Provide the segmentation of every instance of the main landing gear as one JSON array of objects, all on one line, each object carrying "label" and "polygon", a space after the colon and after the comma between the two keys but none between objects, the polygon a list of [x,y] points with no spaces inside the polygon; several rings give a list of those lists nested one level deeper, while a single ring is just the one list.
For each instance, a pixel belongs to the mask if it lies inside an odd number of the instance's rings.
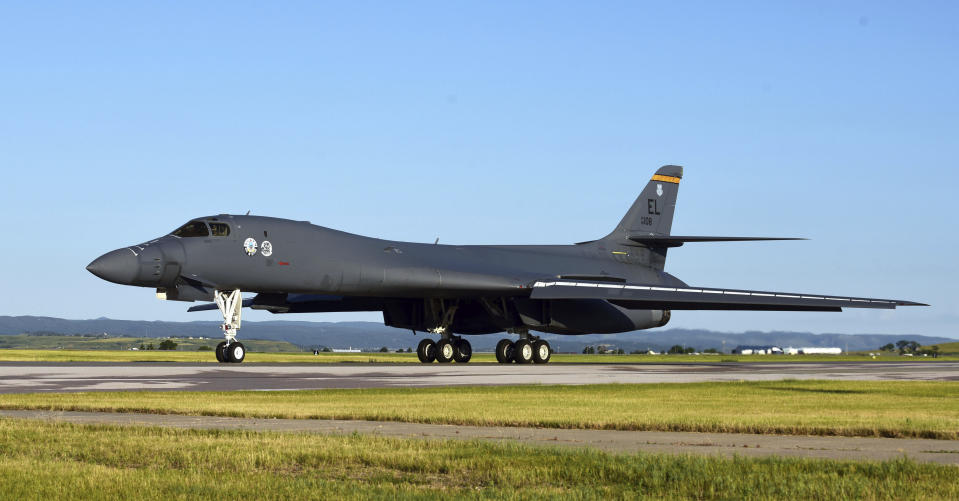
[{"label": "main landing gear", "polygon": [[520,339],[514,342],[507,339],[502,339],[496,344],[495,355],[498,363],[505,364],[514,362],[518,364],[528,364],[532,363],[543,364],[548,362],[551,358],[552,350],[548,342],[537,337],[531,336],[527,333],[521,333]]},{"label": "main landing gear", "polygon": [[453,361],[460,363],[467,363],[471,359],[472,353],[472,349],[470,343],[463,338],[451,336],[445,336],[435,343],[432,339],[423,339],[419,344],[417,348],[417,355],[421,363],[431,363],[435,361],[439,363],[449,363]]},{"label": "main landing gear", "polygon": [[421,363],[431,363],[435,361],[439,363],[449,363],[453,361],[460,363],[467,363],[472,357],[472,347],[468,341],[460,337],[452,335],[450,332],[458,306],[455,301],[451,304],[441,299],[432,299],[427,304],[427,313],[434,320],[436,327],[429,329],[431,333],[441,335],[440,340],[424,339],[418,344],[417,355]]},{"label": "main landing gear", "polygon": [[[550,361],[552,350],[548,342],[528,334],[521,334],[521,338],[514,342],[508,339],[501,339],[496,346],[495,355],[498,363],[537,364],[544,364]],[[441,363],[449,363],[453,361],[460,363],[466,363],[471,359],[472,351],[470,343],[464,339],[452,336],[446,336],[437,341],[428,338],[421,340],[417,348],[417,355],[421,363],[431,363],[435,361]]]},{"label": "main landing gear", "polygon": [[[472,351],[470,343],[462,338],[451,334],[454,316],[458,307],[457,303],[449,304],[445,300],[438,299],[427,302],[427,312],[436,327],[428,329],[431,333],[441,335],[440,340],[424,339],[417,345],[417,356],[421,363],[449,363],[453,361],[464,364],[471,359]],[[520,338],[514,342],[508,339],[501,339],[496,347],[495,355],[498,363],[537,364],[547,363],[551,358],[552,350],[548,342],[530,334],[526,328],[508,330],[512,334],[518,334]]]},{"label": "main landing gear", "polygon": [[226,340],[217,345],[215,351],[217,361],[221,363],[241,363],[245,358],[245,348],[243,344],[235,340],[236,332],[240,327],[241,320],[242,296],[239,288],[234,290],[224,291],[219,290],[215,291],[215,302],[223,316],[224,322],[221,326]]}]

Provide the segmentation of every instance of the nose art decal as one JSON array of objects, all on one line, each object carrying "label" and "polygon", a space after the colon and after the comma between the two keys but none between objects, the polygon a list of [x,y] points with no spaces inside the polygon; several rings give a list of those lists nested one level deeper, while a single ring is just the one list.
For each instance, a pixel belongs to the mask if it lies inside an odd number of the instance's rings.
[{"label": "nose art decal", "polygon": [[272,255],[272,245],[270,241],[264,240],[261,245],[260,251],[263,256],[268,257]]},{"label": "nose art decal", "polygon": [[246,253],[250,256],[256,255],[257,249],[257,244],[256,240],[251,237],[244,241],[243,247]]}]

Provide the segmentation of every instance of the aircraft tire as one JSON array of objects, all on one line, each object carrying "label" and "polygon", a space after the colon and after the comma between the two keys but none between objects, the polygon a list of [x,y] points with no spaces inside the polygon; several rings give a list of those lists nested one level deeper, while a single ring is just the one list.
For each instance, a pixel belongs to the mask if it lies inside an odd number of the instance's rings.
[{"label": "aircraft tire", "polygon": [[513,342],[508,339],[502,339],[497,343],[495,352],[496,358],[499,363],[504,364],[513,363],[513,357],[514,347]]},{"label": "aircraft tire", "polygon": [[533,360],[533,356],[534,350],[532,345],[529,340],[521,339],[514,343],[514,349],[513,358],[517,364],[530,364]]},{"label": "aircraft tire", "polygon": [[447,339],[442,339],[436,343],[435,356],[437,363],[449,363],[453,361],[456,350],[455,347],[451,341]]},{"label": "aircraft tire", "polygon": [[241,363],[245,358],[245,348],[243,344],[239,342],[234,342],[227,346],[226,351],[228,358],[229,362],[234,363]]},{"label": "aircraft tire", "polygon": [[533,362],[539,364],[545,364],[550,360],[552,351],[549,343],[543,340],[537,340],[533,345]]},{"label": "aircraft tire", "polygon": [[454,344],[455,351],[454,352],[454,360],[458,363],[467,363],[471,359],[472,351],[471,345],[466,339],[457,339]]},{"label": "aircraft tire", "polygon": [[215,351],[216,358],[219,363],[224,363],[228,362],[227,357],[225,350],[226,346],[226,341],[220,343],[216,346]]},{"label": "aircraft tire", "polygon": [[431,339],[426,338],[420,341],[417,348],[417,355],[421,363],[431,363],[435,360],[436,348],[436,343]]}]

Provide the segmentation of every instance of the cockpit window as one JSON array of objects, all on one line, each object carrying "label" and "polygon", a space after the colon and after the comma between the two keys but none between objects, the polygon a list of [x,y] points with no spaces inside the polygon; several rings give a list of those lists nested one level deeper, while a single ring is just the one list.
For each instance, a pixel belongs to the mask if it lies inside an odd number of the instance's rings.
[{"label": "cockpit window", "polygon": [[217,223],[209,223],[210,230],[212,235],[220,237],[228,236],[230,233],[230,228],[228,224],[224,223]]},{"label": "cockpit window", "polygon": [[172,235],[184,238],[193,237],[204,237],[209,236],[209,231],[205,223],[201,221],[190,221],[173,232]]}]

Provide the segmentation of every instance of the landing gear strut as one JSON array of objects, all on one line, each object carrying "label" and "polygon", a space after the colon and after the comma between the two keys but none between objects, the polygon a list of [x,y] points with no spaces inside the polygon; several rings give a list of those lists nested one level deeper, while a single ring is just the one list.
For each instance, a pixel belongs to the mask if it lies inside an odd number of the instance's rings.
[{"label": "landing gear strut", "polygon": [[546,363],[550,360],[552,352],[551,348],[548,342],[521,330],[519,340],[513,342],[508,339],[502,339],[497,344],[495,352],[496,358],[498,362],[504,364],[514,362],[518,364],[527,364],[534,363],[541,364]]},{"label": "landing gear strut", "polygon": [[224,322],[221,327],[226,340],[218,344],[216,348],[216,360],[221,363],[241,363],[245,358],[245,348],[242,343],[235,341],[236,331],[240,328],[241,320],[242,296],[239,289],[215,291],[215,302],[224,318]]}]

